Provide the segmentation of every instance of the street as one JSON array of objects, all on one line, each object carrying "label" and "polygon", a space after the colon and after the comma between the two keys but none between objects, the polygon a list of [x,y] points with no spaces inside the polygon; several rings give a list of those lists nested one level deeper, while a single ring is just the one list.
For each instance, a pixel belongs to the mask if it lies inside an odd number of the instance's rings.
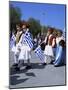
[{"label": "street", "polygon": [[10,74],[9,75],[10,79],[9,77],[10,81],[10,86],[9,84],[10,88],[22,88],[20,87],[24,88],[27,87],[31,87],[46,86],[52,86],[61,85],[65,85],[66,83],[65,78],[66,80],[65,76],[66,76],[65,72],[66,74],[65,70],[65,66],[58,67],[54,67],[54,65],[50,64],[49,64],[45,66],[43,66],[40,64],[41,62],[39,59],[39,57],[38,59],[34,53],[33,51],[32,53],[31,62],[32,68],[28,70],[25,69],[25,66],[27,62],[26,60],[25,63],[24,67],[23,65],[21,69],[21,70],[17,72],[12,68],[12,66],[14,62],[13,54],[10,50],[9,55],[10,55],[9,58],[9,62]]}]

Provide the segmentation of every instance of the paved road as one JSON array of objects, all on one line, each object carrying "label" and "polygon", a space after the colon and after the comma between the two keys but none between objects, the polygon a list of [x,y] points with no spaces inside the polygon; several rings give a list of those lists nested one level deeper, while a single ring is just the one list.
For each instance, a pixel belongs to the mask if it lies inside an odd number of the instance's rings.
[{"label": "paved road", "polygon": [[10,88],[14,88],[27,87],[43,86],[47,86],[60,85],[65,85],[65,66],[57,67],[52,66],[54,65],[49,64],[45,66],[40,65],[40,60],[36,57],[34,53],[32,51],[32,60],[31,58],[32,69],[28,70],[25,69],[25,66],[24,66],[20,69],[22,70],[18,72],[14,71],[15,70],[11,68],[12,65],[14,61],[13,62],[14,58],[13,60],[13,54],[10,50],[10,55],[9,60],[10,58],[9,62],[10,60]]}]

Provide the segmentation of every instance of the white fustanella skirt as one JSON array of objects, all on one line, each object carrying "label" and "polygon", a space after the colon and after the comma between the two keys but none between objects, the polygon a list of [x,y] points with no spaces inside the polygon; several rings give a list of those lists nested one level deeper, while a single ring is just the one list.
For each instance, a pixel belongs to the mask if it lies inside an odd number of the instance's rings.
[{"label": "white fustanella skirt", "polygon": [[54,58],[53,49],[51,45],[46,45],[45,48],[44,52],[45,58],[44,59],[45,63],[50,63]]},{"label": "white fustanella skirt", "polygon": [[46,45],[45,47],[44,54],[50,56],[54,57],[53,50],[52,46],[50,45]]},{"label": "white fustanella skirt", "polygon": [[31,58],[31,54],[30,50],[31,50],[29,46],[27,45],[22,45],[21,50],[19,56],[19,60],[27,60]]}]

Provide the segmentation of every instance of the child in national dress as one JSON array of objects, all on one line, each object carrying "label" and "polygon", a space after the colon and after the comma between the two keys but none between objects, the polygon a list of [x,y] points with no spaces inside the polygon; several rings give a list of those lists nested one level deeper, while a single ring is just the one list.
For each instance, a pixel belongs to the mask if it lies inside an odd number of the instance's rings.
[{"label": "child in national dress", "polygon": [[56,40],[53,34],[54,29],[50,27],[48,29],[47,36],[46,36],[44,41],[45,45],[44,53],[45,57],[44,59],[45,63],[45,64],[53,62],[51,61],[54,60],[54,55],[53,48],[54,48],[56,44]]},{"label": "child in national dress", "polygon": [[27,69],[31,69],[30,58],[31,60],[31,52],[33,48],[33,42],[32,35],[29,31],[29,24],[26,22],[22,22],[21,24],[21,28],[23,32],[19,42],[19,44],[21,48],[20,47],[20,52],[18,60],[19,60],[18,68],[21,68],[22,64],[22,62],[26,60],[27,62],[26,70]]},{"label": "child in national dress", "polygon": [[11,39],[10,43],[11,41],[11,50],[14,54],[14,62],[13,67],[14,65],[15,69],[19,69],[17,67],[19,62],[18,59],[20,52],[19,47],[20,49],[19,45],[19,41],[22,34],[22,29],[21,31],[20,23],[17,23],[16,26],[16,33],[13,33]]},{"label": "child in national dress", "polygon": [[66,64],[66,51],[65,38],[63,36],[63,32],[61,31],[57,33],[56,42],[56,46],[57,44],[56,49],[56,54],[55,59],[53,63],[55,67],[60,66]]}]

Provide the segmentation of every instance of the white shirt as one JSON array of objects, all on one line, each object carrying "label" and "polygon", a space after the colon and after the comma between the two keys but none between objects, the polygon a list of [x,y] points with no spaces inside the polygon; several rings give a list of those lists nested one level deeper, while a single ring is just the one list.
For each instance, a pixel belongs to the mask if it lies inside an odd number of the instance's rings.
[{"label": "white shirt", "polygon": [[56,40],[56,44],[57,44],[62,40],[64,40],[64,37],[62,35],[61,37],[57,37]]}]

